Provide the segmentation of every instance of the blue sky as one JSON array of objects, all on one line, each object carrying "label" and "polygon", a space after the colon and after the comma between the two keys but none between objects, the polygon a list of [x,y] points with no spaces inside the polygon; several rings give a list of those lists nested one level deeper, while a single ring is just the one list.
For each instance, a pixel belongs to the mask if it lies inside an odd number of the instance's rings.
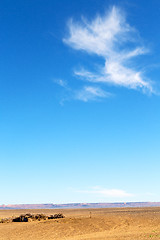
[{"label": "blue sky", "polygon": [[0,186],[0,204],[93,202],[160,201],[159,179],[160,133],[160,88],[159,84],[160,72],[160,50],[159,43],[160,1],[132,1],[82,0],[53,0],[33,0],[20,1],[2,0],[0,4],[0,145],[1,182]]}]

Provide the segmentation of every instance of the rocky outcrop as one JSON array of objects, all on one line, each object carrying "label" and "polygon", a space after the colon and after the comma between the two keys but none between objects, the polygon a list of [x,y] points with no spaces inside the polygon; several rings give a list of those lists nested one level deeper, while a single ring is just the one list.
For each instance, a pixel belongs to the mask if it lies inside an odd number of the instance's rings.
[{"label": "rocky outcrop", "polygon": [[50,219],[55,219],[60,218],[64,218],[64,215],[61,213],[57,213],[59,214],[51,215],[47,218]]},{"label": "rocky outcrop", "polygon": [[64,218],[65,216],[61,213],[56,214],[48,216],[47,216],[43,214],[38,214],[34,215],[29,213],[28,214],[20,215],[19,217],[9,218],[5,218],[0,220],[0,223],[4,223],[17,222],[25,222],[38,221],[50,219]]}]

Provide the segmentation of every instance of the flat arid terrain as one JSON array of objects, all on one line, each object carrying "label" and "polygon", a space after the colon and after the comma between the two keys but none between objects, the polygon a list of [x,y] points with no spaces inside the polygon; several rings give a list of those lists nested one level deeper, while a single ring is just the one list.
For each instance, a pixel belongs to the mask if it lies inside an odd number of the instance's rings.
[{"label": "flat arid terrain", "polygon": [[60,212],[64,214],[66,218],[60,219],[52,219],[39,221],[27,222],[22,222],[0,223],[0,240],[70,240],[81,240],[85,239],[90,240],[106,240],[104,239],[113,240],[139,240],[160,239],[160,207],[153,207],[151,208],[118,208],[96,209],[61,209],[53,210],[55,209],[10,210],[0,210],[0,219],[19,215],[29,213],[33,214],[42,213],[48,215],[55,214]]}]

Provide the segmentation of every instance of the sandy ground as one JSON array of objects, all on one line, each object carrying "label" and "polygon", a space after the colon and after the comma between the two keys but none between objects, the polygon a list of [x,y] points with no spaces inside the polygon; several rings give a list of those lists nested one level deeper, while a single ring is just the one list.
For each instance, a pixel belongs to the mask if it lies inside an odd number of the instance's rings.
[{"label": "sandy ground", "polygon": [[[132,208],[110,209],[82,209],[60,210],[14,210],[0,210],[0,218],[15,216],[18,216],[23,213],[43,213],[47,215],[54,214],[59,212],[63,213],[66,217],[65,219],[51,220],[42,221],[38,222],[18,223],[0,223],[0,240],[60,240],[93,240],[140,240],[148,240],[150,239],[155,240],[160,239],[160,207],[156,208]],[[91,217],[89,216],[91,211]]]}]

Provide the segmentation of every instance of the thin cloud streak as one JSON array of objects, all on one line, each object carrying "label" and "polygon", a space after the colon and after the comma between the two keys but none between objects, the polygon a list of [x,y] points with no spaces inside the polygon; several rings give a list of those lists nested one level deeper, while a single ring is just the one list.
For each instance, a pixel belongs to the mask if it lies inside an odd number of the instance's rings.
[{"label": "thin cloud streak", "polygon": [[55,83],[62,87],[67,88],[67,82],[61,79],[55,79],[53,80],[54,82]]},{"label": "thin cloud streak", "polygon": [[123,198],[128,197],[133,197],[136,195],[127,192],[123,190],[119,189],[105,189],[100,187],[96,187],[91,190],[77,191],[78,192],[90,194],[94,194],[101,195],[105,197],[113,197],[118,198],[125,197]]},{"label": "thin cloud streak", "polygon": [[78,71],[74,71],[75,75],[87,81],[94,83],[113,84],[111,85],[121,86],[132,89],[141,89],[148,92],[152,93],[153,91],[152,83],[147,79],[142,75],[144,75],[143,71],[138,70],[132,67],[131,63],[134,58],[147,53],[149,51],[143,46],[134,46],[138,44],[136,38],[137,34],[135,29],[130,26],[126,21],[125,16],[121,10],[117,7],[113,7],[105,16],[97,16],[93,21],[89,22],[83,18],[81,23],[76,23],[71,19],[68,24],[69,32],[69,37],[62,40],[65,43],[76,50],[84,51],[89,54],[93,54],[102,57],[104,60],[104,66],[101,66],[101,69],[94,72],[92,72],[83,68]]},{"label": "thin cloud streak", "polygon": [[100,88],[98,87],[88,86],[84,86],[83,88],[77,91],[76,91],[75,95],[75,99],[80,100],[86,102],[90,101],[90,100],[94,101],[100,98],[105,98],[110,96],[111,94],[108,93],[104,91]]},{"label": "thin cloud streak", "polygon": [[100,87],[92,86],[86,85],[88,86],[83,86],[82,88],[77,90],[70,88],[65,80],[60,79],[56,79],[55,81],[54,79],[54,83],[58,84],[61,88],[65,89],[66,95],[64,99],[64,96],[60,103],[63,105],[64,101],[75,100],[79,100],[85,102],[91,101],[95,101],[100,99],[102,98],[106,98],[112,96],[112,94],[101,89]]}]

